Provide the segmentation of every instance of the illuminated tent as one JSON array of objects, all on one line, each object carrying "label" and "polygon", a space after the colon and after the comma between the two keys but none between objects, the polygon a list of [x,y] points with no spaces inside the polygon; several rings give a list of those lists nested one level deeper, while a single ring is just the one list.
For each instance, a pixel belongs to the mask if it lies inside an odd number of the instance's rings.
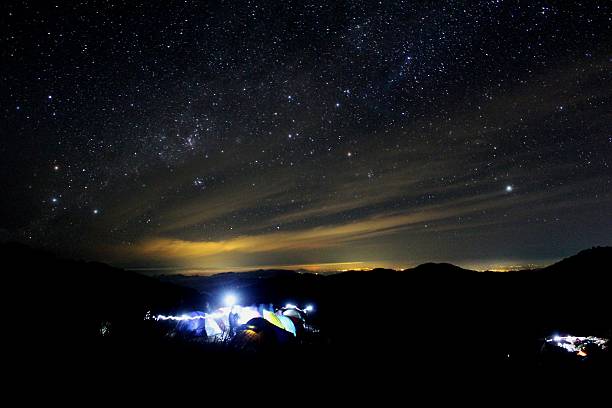
[{"label": "illuminated tent", "polygon": [[300,334],[304,327],[305,319],[304,315],[298,310],[294,308],[290,308],[288,309],[284,309],[278,313],[282,313],[282,316],[289,318],[293,324],[295,331],[296,335]]},{"label": "illuminated tent", "polygon": [[270,323],[279,328],[285,330],[285,327],[277,315],[267,310],[263,310],[263,318]]},{"label": "illuminated tent", "polygon": [[[158,319],[166,321],[176,321],[175,328],[177,332],[194,336],[206,336],[212,339],[220,337],[229,331],[229,313],[232,312],[238,315],[238,324],[244,326],[245,322],[256,322],[259,326],[258,333],[270,331],[262,325],[264,321],[269,326],[281,331],[282,335],[277,333],[277,337],[287,335],[296,336],[304,329],[304,317],[300,310],[288,309],[284,309],[280,310],[275,313],[261,305],[258,307],[251,306],[243,307],[237,305],[230,307],[223,307],[216,310],[212,313],[207,314],[203,312],[196,311],[176,316],[167,316],[159,315]],[[239,330],[248,331],[241,336],[245,338],[255,335],[243,327]]]},{"label": "illuminated tent", "polygon": [[238,319],[239,324],[244,324],[250,320],[257,317],[261,317],[261,315],[256,307],[250,306],[246,307],[237,307],[237,312],[239,316],[239,321]]},{"label": "illuminated tent", "polygon": [[221,308],[212,313],[207,316],[207,318],[214,320],[219,329],[223,332],[227,331],[229,329],[229,325],[228,312],[227,313]]},{"label": "illuminated tent", "polygon": [[295,325],[291,319],[285,316],[275,314],[267,310],[263,310],[263,318],[267,321],[275,326],[288,332],[296,336],[296,329]]},{"label": "illuminated tent", "polygon": [[284,329],[285,330],[291,333],[295,336],[297,335],[296,328],[292,320],[288,317],[281,315],[277,315],[277,317],[282,324]]},{"label": "illuminated tent", "polygon": [[196,311],[192,312],[183,315],[189,319],[181,320],[177,322],[176,329],[177,331],[197,336],[202,336],[208,334],[205,325],[205,313]]},{"label": "illuminated tent", "polygon": [[223,330],[221,329],[217,323],[214,318],[206,317],[208,318],[204,319],[206,332],[207,336],[210,338],[221,336],[223,334]]},{"label": "illuminated tent", "polygon": [[283,316],[292,317],[300,320],[304,320],[304,318],[300,312],[296,309],[294,308],[290,308],[282,311]]},{"label": "illuminated tent", "polygon": [[257,308],[252,306],[243,307],[238,305],[231,307],[223,307],[216,310],[208,316],[215,320],[221,331],[225,331],[229,329],[229,313],[233,311],[233,312],[238,314],[238,323],[243,324],[254,318],[261,316]]},{"label": "illuminated tent", "polygon": [[254,318],[241,327],[241,329],[231,341],[232,346],[247,351],[256,351],[264,349],[273,348],[279,345],[284,344],[292,340],[294,336],[286,330],[282,329],[263,318]]}]

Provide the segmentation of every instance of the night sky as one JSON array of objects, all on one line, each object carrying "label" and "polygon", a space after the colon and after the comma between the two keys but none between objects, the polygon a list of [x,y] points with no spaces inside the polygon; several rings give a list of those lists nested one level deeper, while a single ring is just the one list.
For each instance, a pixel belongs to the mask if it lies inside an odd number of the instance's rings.
[{"label": "night sky", "polygon": [[377,266],[401,268],[427,261],[445,261],[476,268],[545,263],[595,245],[612,245],[611,3],[606,1],[372,1],[112,1],[7,1],[0,6],[2,142],[0,146],[1,206],[0,240],[15,240],[73,257],[98,260],[121,266],[190,272],[276,267],[336,270]]}]

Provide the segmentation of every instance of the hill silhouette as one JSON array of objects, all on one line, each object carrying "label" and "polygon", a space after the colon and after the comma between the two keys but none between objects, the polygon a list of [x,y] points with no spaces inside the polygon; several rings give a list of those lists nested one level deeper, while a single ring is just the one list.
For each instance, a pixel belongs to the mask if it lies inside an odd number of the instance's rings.
[{"label": "hill silhouette", "polygon": [[610,263],[612,260],[612,247],[594,247],[579,252],[579,253],[546,267],[541,270],[545,272],[556,273],[591,274],[602,274],[604,278],[611,274]]},{"label": "hill silhouette", "polygon": [[[114,331],[135,338],[140,336],[140,323],[147,310],[166,310],[194,304],[199,298],[197,291],[99,263],[61,259],[48,252],[33,249],[21,244],[9,243],[0,245],[0,258],[7,267],[2,275],[4,298],[19,330],[11,331],[13,335],[46,336],[44,344],[62,345],[89,341],[96,338],[102,325],[107,322],[112,323]],[[32,324],[32,316],[36,316],[36,324]]]},{"label": "hill silhouette", "polygon": [[[610,293],[612,247],[591,248],[542,269],[501,273],[471,271],[449,264],[429,263],[401,271],[382,269],[322,275],[281,270],[232,273],[201,277],[181,276],[148,277],[99,263],[67,260],[18,244],[2,244],[0,256],[8,267],[3,275],[3,293],[14,320],[8,338],[41,354],[68,356],[87,355],[97,363],[108,359],[118,364],[126,358],[150,362],[151,354],[174,361],[176,355],[192,360],[201,350],[188,345],[168,347],[166,340],[154,337],[144,319],[145,312],[174,313],[205,309],[207,302],[213,306],[228,289],[237,292],[242,303],[315,304],[316,311],[310,321],[320,329],[325,344],[290,358],[314,370],[321,364],[358,372],[365,367],[376,370],[391,362],[402,367],[456,367],[467,364],[483,367],[533,367],[538,365],[543,338],[554,333],[611,336]],[[102,329],[111,331],[110,341],[100,337]],[[210,354],[204,353],[203,360],[210,361]]]},{"label": "hill silhouette", "polygon": [[[289,302],[303,305],[314,302],[318,310],[312,319],[330,339],[329,353],[338,364],[351,366],[357,360],[361,365],[378,367],[385,362],[394,361],[419,367],[469,366],[486,368],[538,366],[544,337],[557,333],[610,336],[612,321],[609,311],[609,285],[612,275],[608,267],[612,261],[612,247],[588,249],[545,268],[512,272],[480,272],[464,269],[451,264],[429,263],[401,271],[378,269],[370,271],[351,271],[329,275],[318,275],[290,272],[264,279],[250,279],[248,273],[236,274],[245,279],[217,289],[237,290],[245,303],[272,302],[278,304]],[[190,277],[191,287],[198,287],[209,293],[210,277]]]}]

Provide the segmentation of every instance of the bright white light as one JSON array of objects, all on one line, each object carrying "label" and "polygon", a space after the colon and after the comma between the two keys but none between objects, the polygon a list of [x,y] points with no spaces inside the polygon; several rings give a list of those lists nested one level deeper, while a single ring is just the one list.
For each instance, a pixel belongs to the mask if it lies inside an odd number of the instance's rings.
[{"label": "bright white light", "polygon": [[583,357],[585,356],[579,353],[584,352],[583,348],[587,344],[592,344],[602,349],[606,349],[607,347],[608,339],[591,336],[586,337],[578,336],[567,335],[565,336],[555,335],[550,339],[546,339],[547,342],[555,344],[559,347],[564,349],[569,352],[576,353]]},{"label": "bright white light", "polygon": [[224,299],[224,302],[226,306],[231,306],[235,305],[237,301],[237,297],[233,294],[227,294]]},{"label": "bright white light", "polygon": [[184,314],[179,316],[174,316],[158,315],[153,318],[158,321],[161,320],[166,321],[164,320],[183,321],[188,321],[193,320],[204,319],[208,317],[206,316],[189,316]]},{"label": "bright white light", "polygon": [[293,305],[294,304],[287,303],[285,306],[286,309],[297,309],[297,306]]},{"label": "bright white light", "polygon": [[512,192],[513,190],[513,186],[511,185],[507,185],[505,189],[507,193],[508,192]]},{"label": "bright white light", "polygon": [[314,309],[315,308],[311,305],[307,305],[304,310],[307,312],[312,312]]}]

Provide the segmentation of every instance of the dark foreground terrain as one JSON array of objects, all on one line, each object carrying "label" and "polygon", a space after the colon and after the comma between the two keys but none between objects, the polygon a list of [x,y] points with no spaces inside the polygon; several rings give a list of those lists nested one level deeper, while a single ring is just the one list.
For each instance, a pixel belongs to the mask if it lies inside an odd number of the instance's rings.
[{"label": "dark foreground terrain", "polygon": [[[286,378],[324,382],[343,378],[400,379],[415,375],[465,375],[471,371],[486,375],[515,373],[610,372],[610,350],[581,360],[569,352],[543,351],[544,338],[557,333],[612,338],[612,320],[610,302],[612,247],[589,249],[541,270],[504,273],[485,273],[466,270],[447,264],[427,264],[405,271],[377,270],[366,272],[349,272],[326,276],[285,271],[269,271],[201,277],[152,278],[100,264],[62,260],[17,244],[4,244],[0,253],[6,264],[2,285],[7,332],[4,336],[13,352],[14,374],[28,378],[38,375],[59,380],[63,374],[80,376],[82,380],[96,376],[111,378],[123,376],[150,384],[176,382],[185,377],[204,382],[264,379],[274,381]],[[221,344],[211,344],[191,338],[168,337],[152,321],[143,319],[147,312],[177,314],[213,306],[227,289],[239,293],[242,304],[273,303],[315,304],[316,309],[309,322],[319,330],[318,336],[258,352],[236,350]]]}]

